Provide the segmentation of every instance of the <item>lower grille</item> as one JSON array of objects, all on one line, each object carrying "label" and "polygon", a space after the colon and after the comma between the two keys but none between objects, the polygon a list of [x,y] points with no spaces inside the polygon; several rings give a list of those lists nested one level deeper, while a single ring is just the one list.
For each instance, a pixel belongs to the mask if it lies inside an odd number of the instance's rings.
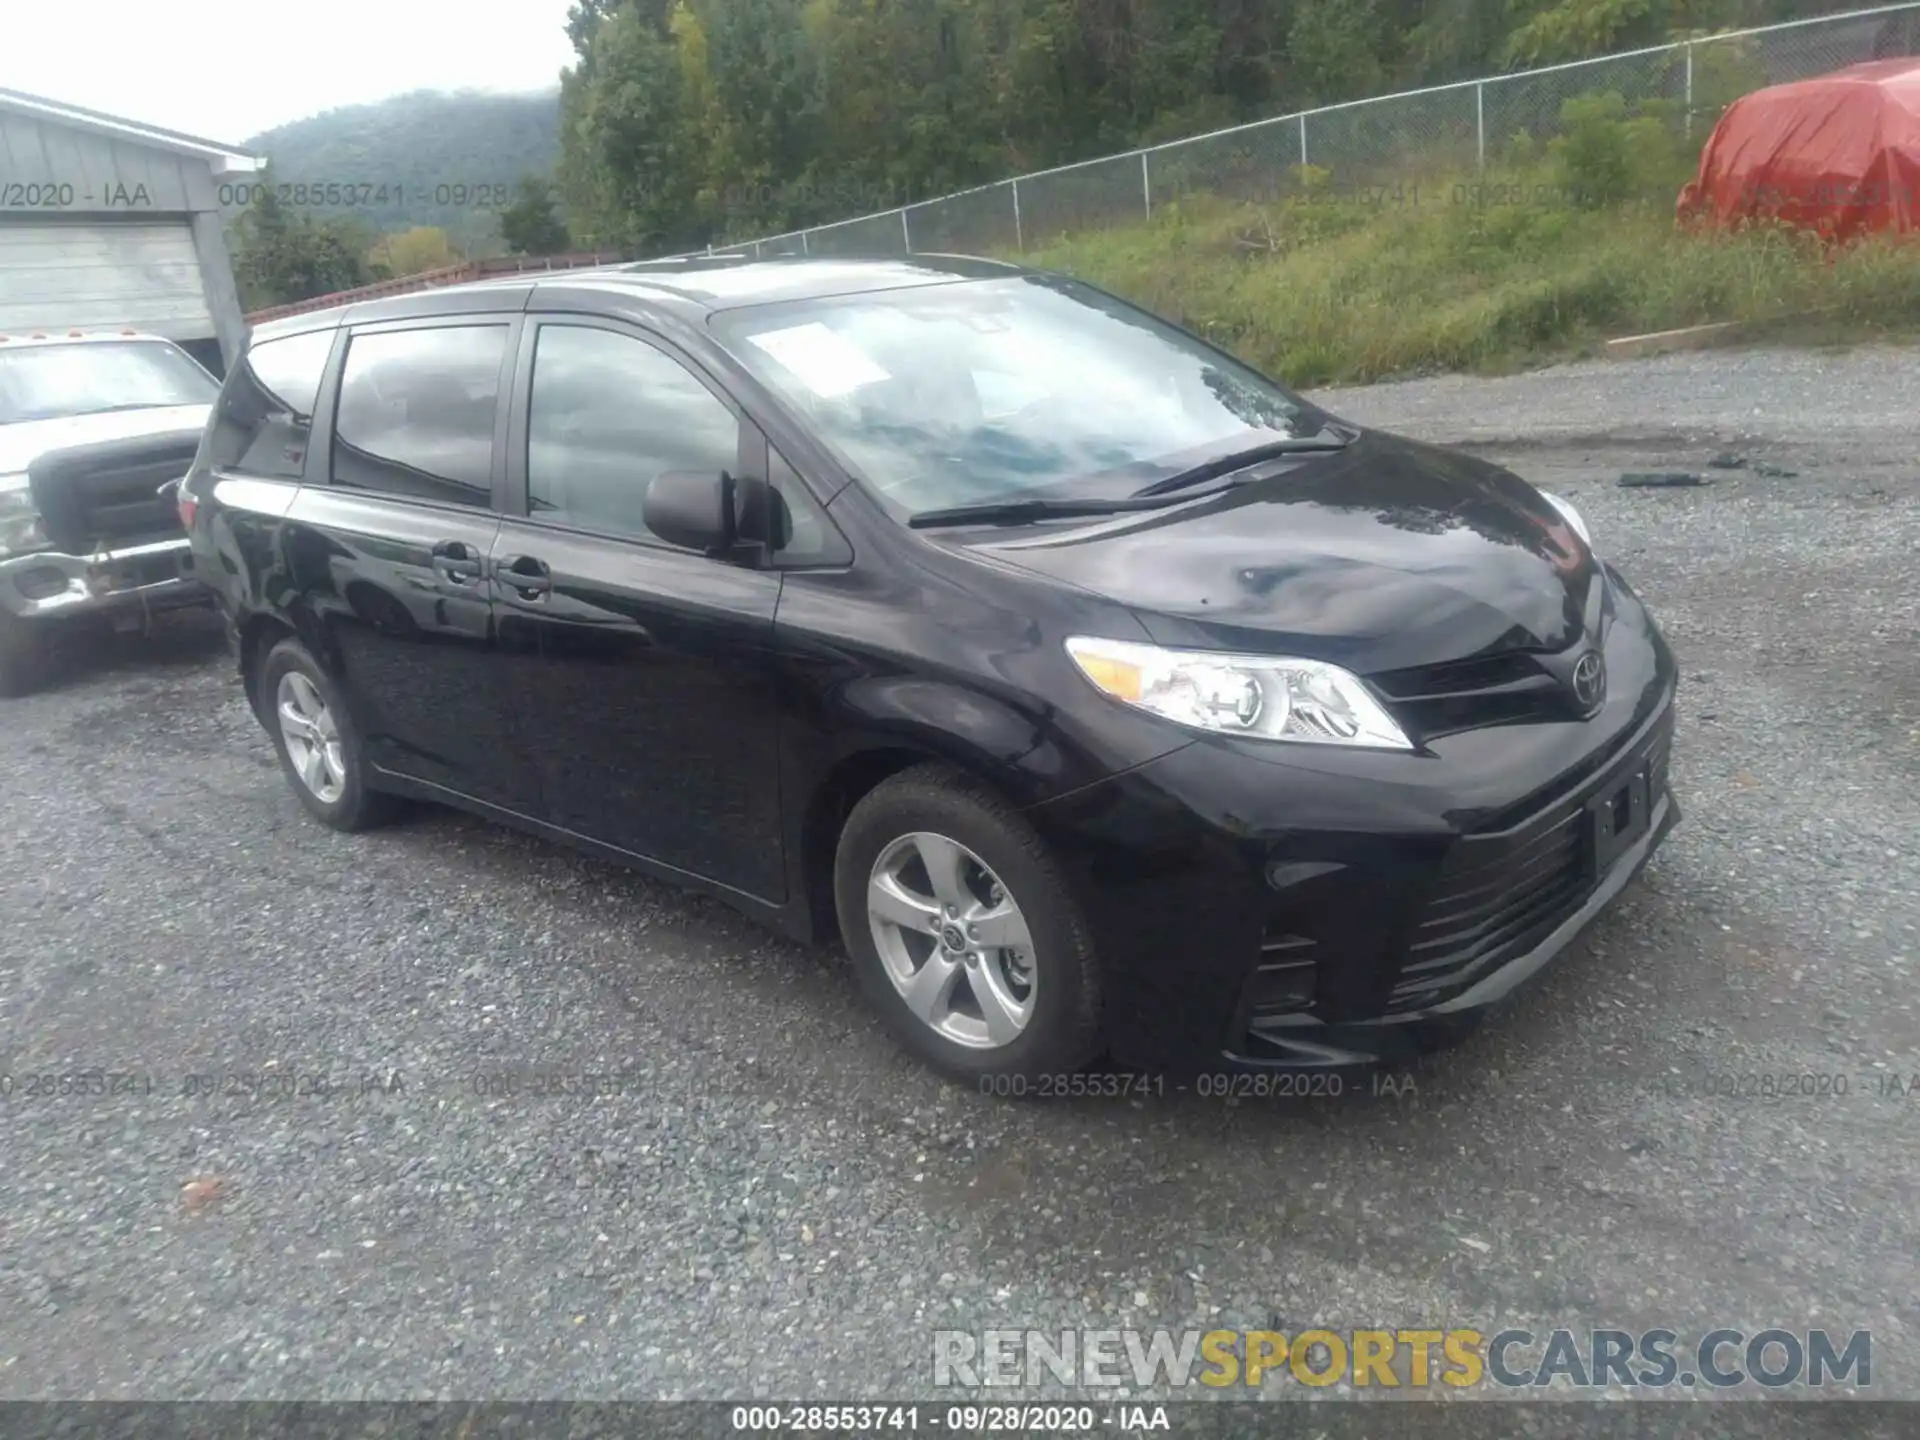
[{"label": "lower grille", "polygon": [[1577,909],[1590,889],[1585,866],[1584,809],[1563,817],[1499,856],[1483,859],[1470,839],[1457,845],[1417,923],[1389,1008],[1396,1012],[1438,1002],[1464,986],[1475,975],[1528,951]]},{"label": "lower grille", "polygon": [[1416,916],[1399,979],[1390,994],[1388,1012],[1398,1014],[1447,1001],[1485,974],[1534,949],[1582,906],[1600,882],[1589,870],[1590,819],[1586,801],[1644,766],[1648,769],[1650,806],[1666,793],[1672,726],[1670,711],[1651,736],[1608,769],[1608,782],[1557,803],[1516,830],[1494,836],[1469,836],[1454,844],[1436,879],[1434,889]]},{"label": "lower grille", "polygon": [[1313,1002],[1316,987],[1318,942],[1312,938],[1294,933],[1270,933],[1262,941],[1259,960],[1248,983],[1248,1014],[1250,1022],[1307,1009]]},{"label": "lower grille", "polygon": [[121,591],[159,584],[179,579],[189,571],[183,566],[188,557],[184,550],[117,558],[106,572],[106,579],[111,590]]}]

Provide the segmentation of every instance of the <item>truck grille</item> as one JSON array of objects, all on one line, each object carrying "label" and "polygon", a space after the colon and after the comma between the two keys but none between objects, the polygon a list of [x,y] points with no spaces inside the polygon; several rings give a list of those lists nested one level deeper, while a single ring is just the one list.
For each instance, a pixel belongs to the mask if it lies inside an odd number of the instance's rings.
[{"label": "truck grille", "polygon": [[63,553],[84,555],[121,546],[164,539],[184,533],[175,507],[157,492],[163,483],[185,476],[192,463],[200,437],[198,430],[70,448],[38,458],[30,471],[30,482],[52,544]]},{"label": "truck grille", "polygon": [[1648,769],[1650,807],[1666,792],[1672,725],[1671,710],[1651,735],[1608,769],[1606,781],[1559,800],[1512,831],[1467,837],[1454,844],[1436,879],[1434,889],[1416,916],[1399,979],[1390,994],[1389,1013],[1400,1013],[1446,1002],[1484,974],[1530,951],[1575,913],[1597,887],[1600,879],[1588,873],[1589,819],[1586,800],[1645,765]]}]

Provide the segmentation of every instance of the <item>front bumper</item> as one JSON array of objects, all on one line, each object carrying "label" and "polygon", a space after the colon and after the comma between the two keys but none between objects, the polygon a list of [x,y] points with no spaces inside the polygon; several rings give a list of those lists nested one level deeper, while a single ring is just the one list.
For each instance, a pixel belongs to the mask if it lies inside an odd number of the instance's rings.
[{"label": "front bumper", "polygon": [[1028,812],[1073,876],[1102,961],[1103,1011],[1111,1051],[1122,1064],[1161,1071],[1362,1066],[1399,1061],[1454,1043],[1551,961],[1629,884],[1680,818],[1668,781],[1677,673],[1671,654],[1644,613],[1634,604],[1606,642],[1608,665],[1620,685],[1592,721],[1496,726],[1444,737],[1416,756],[1202,740]]},{"label": "front bumper", "polygon": [[18,621],[37,622],[89,616],[145,616],[210,602],[213,596],[193,575],[190,541],[184,536],[126,546],[81,557],[44,551],[0,560],[0,609]]},{"label": "front bumper", "polygon": [[[1596,876],[1584,899],[1573,899],[1571,910],[1550,908],[1524,943],[1513,945],[1457,985],[1440,991],[1430,1004],[1402,1004],[1397,1012],[1363,1020],[1329,1021],[1305,1012],[1256,1018],[1242,1010],[1222,1057],[1237,1068],[1338,1068],[1403,1062],[1452,1044],[1476,1027],[1487,1013],[1518,994],[1604,911],[1639,873],[1680,819],[1679,805],[1664,781],[1652,799],[1646,829]],[[1630,765],[1647,763],[1644,749],[1607,773],[1607,781],[1624,780]],[[1568,815],[1583,816],[1585,799],[1563,807]]]}]

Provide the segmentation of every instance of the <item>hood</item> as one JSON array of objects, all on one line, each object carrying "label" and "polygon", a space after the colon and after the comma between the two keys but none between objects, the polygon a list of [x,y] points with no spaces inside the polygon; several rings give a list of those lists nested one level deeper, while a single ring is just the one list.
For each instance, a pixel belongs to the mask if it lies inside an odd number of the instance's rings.
[{"label": "hood", "polygon": [[1156,642],[1170,646],[1296,654],[1370,674],[1518,649],[1562,650],[1599,626],[1604,593],[1599,566],[1555,509],[1516,475],[1465,455],[1370,431],[1339,453],[1302,458],[1279,474],[1200,502],[1062,529],[978,532],[952,541],[1009,564],[1104,596],[1133,610]]},{"label": "hood", "polygon": [[153,435],[162,435],[204,428],[212,406],[203,404],[149,408],[22,422],[0,425],[0,475],[23,473],[44,453],[76,446]]}]

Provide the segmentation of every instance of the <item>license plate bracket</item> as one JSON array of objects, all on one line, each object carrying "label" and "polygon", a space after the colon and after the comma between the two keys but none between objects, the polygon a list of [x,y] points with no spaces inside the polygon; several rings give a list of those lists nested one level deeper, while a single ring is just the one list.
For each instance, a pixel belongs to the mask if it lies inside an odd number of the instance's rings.
[{"label": "license plate bracket", "polygon": [[1650,819],[1651,803],[1648,768],[1643,764],[1626,777],[1613,781],[1588,803],[1590,874],[1595,880],[1606,874],[1622,854],[1645,836]]}]

